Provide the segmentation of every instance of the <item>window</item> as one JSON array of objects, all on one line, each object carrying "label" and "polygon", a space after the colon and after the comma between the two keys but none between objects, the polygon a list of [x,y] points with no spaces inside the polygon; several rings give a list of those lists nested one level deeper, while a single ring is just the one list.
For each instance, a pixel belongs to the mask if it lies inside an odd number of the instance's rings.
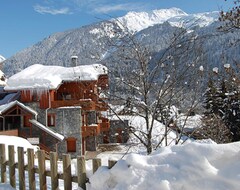
[{"label": "window", "polygon": [[68,137],[66,141],[67,141],[67,152],[76,152],[76,138],[72,137]]},{"label": "window", "polygon": [[72,99],[72,95],[70,93],[62,92],[58,92],[57,95],[57,100],[71,100]]},{"label": "window", "polygon": [[65,96],[65,100],[71,100],[71,94],[66,94]]},{"label": "window", "polygon": [[55,127],[55,121],[56,117],[55,119],[55,114],[48,114],[48,119],[47,117],[48,121],[48,126],[51,127]]}]

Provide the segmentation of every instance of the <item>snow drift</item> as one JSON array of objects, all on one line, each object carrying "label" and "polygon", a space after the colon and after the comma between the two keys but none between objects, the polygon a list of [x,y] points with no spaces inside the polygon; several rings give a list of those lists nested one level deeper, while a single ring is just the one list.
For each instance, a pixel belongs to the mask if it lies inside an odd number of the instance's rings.
[{"label": "snow drift", "polygon": [[121,160],[110,170],[105,167],[101,167],[90,179],[90,184],[88,188],[91,190],[108,190],[112,189],[119,190],[121,189],[130,190],[136,189],[141,190],[149,189],[154,190],[160,189],[165,190],[193,190],[200,190],[204,189],[211,190],[224,190],[228,189],[235,190],[239,189],[240,181],[240,164],[239,160],[240,154],[240,142],[228,144],[206,144],[194,142],[179,146],[174,146],[162,148],[158,151],[151,155],[147,156],[136,154],[131,154],[127,156],[125,160]]}]

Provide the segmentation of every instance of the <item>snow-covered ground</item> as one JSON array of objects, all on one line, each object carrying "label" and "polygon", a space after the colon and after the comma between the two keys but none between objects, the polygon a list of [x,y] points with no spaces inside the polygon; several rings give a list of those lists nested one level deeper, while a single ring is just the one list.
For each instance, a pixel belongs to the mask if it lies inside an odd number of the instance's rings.
[{"label": "snow-covered ground", "polygon": [[8,184],[0,184],[0,189],[3,190],[14,190],[14,188],[13,188]]},{"label": "snow-covered ground", "polygon": [[[30,148],[34,150],[35,152],[40,149],[39,148],[38,146],[34,146],[25,139],[19,137],[13,136],[8,136],[0,135],[0,144],[5,144],[6,158],[7,160],[8,158],[8,145],[13,145],[16,153],[17,151],[17,147],[19,147],[19,146],[24,148],[24,151],[27,151],[28,148]],[[16,157],[17,159],[17,156]]]},{"label": "snow-covered ground", "polygon": [[240,142],[228,144],[222,144],[195,142],[191,142],[184,145],[180,145],[168,147],[163,147],[151,155],[147,156],[136,154],[129,154],[124,160],[120,160],[110,171],[105,167],[101,167],[90,179],[90,183],[88,186],[88,190],[108,190],[112,189],[117,190],[147,190],[145,189],[158,190],[160,189],[165,190],[200,190],[204,189],[211,190],[238,190],[240,185],[240,164],[239,160],[240,156]]},{"label": "snow-covered ground", "polygon": [[[15,152],[17,151],[17,147],[19,147],[19,146],[24,148],[24,152],[25,151],[29,148],[34,149],[32,150],[37,151],[39,148],[36,146],[31,145],[27,140],[19,137],[12,136],[8,136],[0,135],[0,144],[5,144],[6,158],[7,160],[8,158],[8,145],[14,145]],[[1,184],[0,182],[0,190],[13,190],[13,188],[8,184]],[[17,160],[17,155],[15,155],[15,160]]]},{"label": "snow-covered ground", "polygon": [[[88,190],[136,190],[145,190],[147,189],[156,190],[160,189],[165,190],[200,190],[204,189],[211,190],[238,190],[240,185],[240,164],[239,160],[240,156],[240,142],[225,144],[217,144],[210,140],[203,141],[198,141],[194,142],[188,141],[183,145],[175,145],[161,148],[150,155],[142,155],[135,153],[124,154],[128,148],[128,146],[119,146],[123,147],[117,151],[110,151],[99,154],[98,157],[102,159],[103,166],[92,176],[92,172],[91,161],[87,161],[87,174],[90,179],[90,183],[86,185]],[[0,136],[0,143],[11,144],[18,146],[22,146],[25,148],[36,148],[31,145],[24,139],[6,136]],[[108,158],[115,159],[120,159],[114,167],[110,170],[106,167]],[[0,190],[11,190],[8,184],[0,184]],[[76,160],[73,160],[72,171],[75,172],[76,168]],[[63,183],[60,181],[60,189],[63,189]],[[78,189],[75,183],[72,189]],[[48,186],[50,189],[50,180],[48,179],[49,184]],[[49,163],[46,163],[47,167],[49,167]],[[62,170],[61,165],[58,170]]]},{"label": "snow-covered ground", "polygon": [[[25,152],[28,148],[30,148],[34,150],[34,152],[35,152],[39,150],[39,148],[40,147],[31,145],[27,140],[19,137],[12,136],[8,136],[0,135],[0,144],[5,144],[6,155],[6,159],[8,159],[8,150],[7,146],[10,145],[14,145],[15,151],[16,153],[17,151],[17,147],[23,147]],[[7,173],[7,183],[5,184],[1,184],[0,182],[0,190],[10,190],[14,189],[9,185],[9,177],[8,179],[9,174]],[[77,166],[76,160],[72,160],[72,173],[75,174],[76,172],[76,164]],[[62,163],[59,161],[58,169],[59,173],[62,173],[63,170]],[[47,177],[47,185],[48,189],[51,189],[50,179],[51,178]],[[63,182],[64,181],[60,180],[59,185],[60,186],[59,190],[63,190],[64,189]],[[18,190],[19,188],[19,182],[17,172],[16,173],[16,184]],[[46,162],[46,167],[49,171],[50,169],[50,163],[48,159]],[[79,189],[76,183],[73,183],[73,189],[75,190]],[[26,174],[26,187],[28,190],[28,177]],[[39,183],[39,179],[37,174],[36,177],[36,183]],[[38,163],[37,158],[35,161],[35,165],[39,164]],[[15,161],[17,161],[17,154],[15,154]],[[27,164],[27,157],[25,157],[25,164]],[[93,169],[89,166],[88,166],[89,170]],[[36,188],[38,190],[39,188],[37,185]],[[89,161],[88,164],[88,165],[90,165]],[[90,175],[92,175],[91,172]],[[8,168],[7,171],[8,172]]]}]

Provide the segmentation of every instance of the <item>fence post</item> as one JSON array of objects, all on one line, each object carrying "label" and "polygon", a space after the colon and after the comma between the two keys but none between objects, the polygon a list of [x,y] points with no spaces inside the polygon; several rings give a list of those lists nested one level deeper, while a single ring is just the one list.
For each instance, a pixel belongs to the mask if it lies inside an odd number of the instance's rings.
[{"label": "fence post", "polygon": [[63,154],[63,173],[64,185],[64,189],[66,190],[70,190],[72,189],[71,170],[71,158],[69,154]]},{"label": "fence post", "polygon": [[93,175],[101,165],[101,159],[97,158],[95,158],[92,160],[93,170]]},{"label": "fence post", "polygon": [[16,183],[15,168],[15,157],[14,146],[12,145],[8,145],[8,151],[9,169],[10,185],[14,188],[16,188]]},{"label": "fence post", "polygon": [[86,167],[85,158],[83,156],[79,156],[78,158],[77,156],[77,168],[78,182],[78,186],[85,190],[86,188]]},{"label": "fence post", "polygon": [[112,160],[108,160],[108,168],[111,169],[117,162],[118,161]]},{"label": "fence post", "polygon": [[5,183],[7,182],[6,171],[6,155],[5,146],[4,144],[0,144],[0,157],[1,173],[1,183]]},{"label": "fence post", "polygon": [[32,149],[27,149],[28,161],[28,169],[29,185],[29,189],[34,190],[36,190],[35,172],[34,165],[34,150]]},{"label": "fence post", "polygon": [[25,190],[26,186],[25,188],[25,177],[24,162],[24,151],[23,147],[19,147],[17,148],[18,152],[18,165],[19,181],[19,189],[21,190]]},{"label": "fence post", "polygon": [[58,174],[58,163],[57,165],[58,156],[56,152],[50,152],[50,159],[51,175],[51,186],[52,188],[50,189],[55,190],[59,189]]},{"label": "fence post", "polygon": [[47,190],[46,175],[45,160],[45,154],[44,150],[40,150],[37,152],[38,160],[39,175],[40,189],[43,190]]}]

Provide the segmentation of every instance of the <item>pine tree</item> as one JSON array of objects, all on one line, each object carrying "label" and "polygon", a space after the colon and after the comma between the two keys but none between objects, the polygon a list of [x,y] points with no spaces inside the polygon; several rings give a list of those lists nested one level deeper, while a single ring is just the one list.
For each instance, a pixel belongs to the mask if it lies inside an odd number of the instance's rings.
[{"label": "pine tree", "polygon": [[[205,116],[203,122],[206,130],[215,131],[214,133],[209,133],[216,137],[216,127],[218,128],[222,127],[222,133],[226,134],[226,139],[231,139],[232,141],[236,141],[240,140],[240,94],[239,85],[240,83],[238,78],[238,74],[237,70],[233,69],[222,70],[222,73],[217,76],[217,79],[211,78],[208,83],[208,88],[205,94],[205,110],[206,108]],[[229,138],[228,131],[224,129],[224,124],[228,128],[230,132],[232,137]],[[220,123],[219,119],[224,123],[219,124]],[[218,123],[218,124],[214,124],[214,121]],[[212,127],[209,126],[210,122]],[[225,141],[220,140],[223,142]]]}]

